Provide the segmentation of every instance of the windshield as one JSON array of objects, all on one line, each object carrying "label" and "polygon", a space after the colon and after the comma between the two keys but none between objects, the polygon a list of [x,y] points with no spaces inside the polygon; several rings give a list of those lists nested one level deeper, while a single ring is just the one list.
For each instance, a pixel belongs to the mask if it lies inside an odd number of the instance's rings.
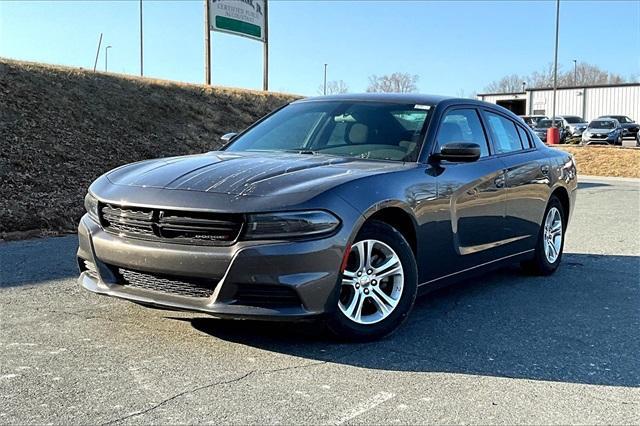
[{"label": "windshield", "polygon": [[227,147],[225,151],[294,152],[306,154],[323,154],[381,160],[416,161],[420,147],[424,125],[431,110],[430,106],[425,105],[344,101],[314,101],[291,104],[267,118],[236,139]]},{"label": "windshield", "polygon": [[609,120],[595,120],[590,123],[588,127],[590,128],[605,129],[613,129],[616,127],[614,122]]},{"label": "windshield", "polygon": [[552,127],[552,120],[550,119],[541,119],[543,120],[539,120],[536,125],[537,128],[548,128]]},{"label": "windshield", "polygon": [[631,119],[625,116],[611,116],[611,118],[613,118],[617,120],[621,123],[631,123],[632,121]]},{"label": "windshield", "polygon": [[572,124],[579,123],[583,123],[584,121],[581,117],[573,116],[564,116],[564,118],[567,122]]}]

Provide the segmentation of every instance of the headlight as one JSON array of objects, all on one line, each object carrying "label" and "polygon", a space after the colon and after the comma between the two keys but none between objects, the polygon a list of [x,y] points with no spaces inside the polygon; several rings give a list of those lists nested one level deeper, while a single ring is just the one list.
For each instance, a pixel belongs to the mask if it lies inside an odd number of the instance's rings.
[{"label": "headlight", "polygon": [[84,205],[87,212],[91,218],[97,222],[99,222],[98,209],[98,200],[94,196],[89,193],[86,194],[84,201]]},{"label": "headlight", "polygon": [[340,222],[338,218],[332,214],[324,211],[307,211],[303,212],[291,212],[256,214],[248,215],[247,227],[244,235],[244,239],[269,239],[302,237],[315,236],[332,232],[339,226]]}]

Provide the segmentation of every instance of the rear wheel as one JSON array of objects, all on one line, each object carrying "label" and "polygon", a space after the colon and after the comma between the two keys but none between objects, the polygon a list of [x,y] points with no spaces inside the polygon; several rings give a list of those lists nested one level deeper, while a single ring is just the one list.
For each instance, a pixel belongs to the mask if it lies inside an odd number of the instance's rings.
[{"label": "rear wheel", "polygon": [[364,225],[353,244],[341,277],[340,292],[337,309],[329,318],[327,324],[329,329],[336,337],[346,340],[371,340],[380,338],[396,330],[407,317],[414,303],[417,291],[417,268],[413,253],[408,243],[399,231],[384,222],[373,221]]},{"label": "rear wheel", "polygon": [[564,244],[564,237],[566,226],[565,220],[566,214],[561,203],[557,197],[552,196],[546,209],[543,222],[540,229],[536,246],[534,258],[528,262],[523,262],[523,266],[526,271],[538,275],[550,275],[557,269],[561,261]]}]

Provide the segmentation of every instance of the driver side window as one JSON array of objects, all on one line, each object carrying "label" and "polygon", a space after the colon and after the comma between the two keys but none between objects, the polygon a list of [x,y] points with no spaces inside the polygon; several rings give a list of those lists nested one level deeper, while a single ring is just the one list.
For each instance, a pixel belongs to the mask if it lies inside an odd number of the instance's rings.
[{"label": "driver side window", "polygon": [[481,153],[481,157],[485,157],[489,156],[489,152],[486,138],[478,113],[475,109],[457,109],[446,112],[441,122],[436,139],[436,152],[440,152],[441,147],[452,142],[464,142],[475,143],[480,146]]}]

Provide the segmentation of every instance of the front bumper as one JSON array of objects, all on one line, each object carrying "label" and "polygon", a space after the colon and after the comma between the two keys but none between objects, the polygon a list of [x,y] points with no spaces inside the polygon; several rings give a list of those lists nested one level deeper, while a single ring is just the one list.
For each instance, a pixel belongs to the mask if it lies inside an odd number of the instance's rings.
[{"label": "front bumper", "polygon": [[582,142],[585,143],[597,143],[595,142],[612,144],[616,142],[618,138],[614,135],[608,135],[605,137],[594,137],[593,135],[588,137],[587,136],[583,134],[582,137]]},{"label": "front bumper", "polygon": [[[180,310],[204,312],[219,317],[270,319],[302,319],[314,317],[332,311],[337,305],[339,271],[346,244],[346,230],[324,239],[289,242],[240,242],[230,246],[192,246],[132,239],[106,232],[86,214],[80,222],[78,233],[79,239],[78,259],[81,272],[79,283],[89,291],[145,304]],[[210,297],[195,297],[138,287],[129,284],[119,272],[124,269],[161,277],[180,277],[209,279],[213,282]],[[280,299],[283,303],[277,303],[283,292],[271,297],[266,289],[285,289],[292,297]],[[265,298],[262,302],[258,298],[244,299],[239,295],[246,294],[246,287]],[[87,269],[85,260],[94,265],[94,270]]]}]

